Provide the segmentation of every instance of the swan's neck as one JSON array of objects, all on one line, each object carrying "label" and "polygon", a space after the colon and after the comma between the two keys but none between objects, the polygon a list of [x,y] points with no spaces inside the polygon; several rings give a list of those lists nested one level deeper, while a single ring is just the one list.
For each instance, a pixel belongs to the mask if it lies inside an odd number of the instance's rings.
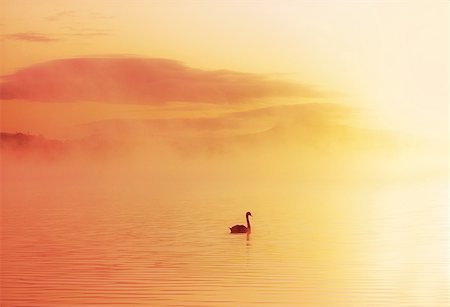
[{"label": "swan's neck", "polygon": [[246,216],[247,226],[248,232],[252,231],[251,230],[251,226],[249,220],[249,216],[248,215]]}]

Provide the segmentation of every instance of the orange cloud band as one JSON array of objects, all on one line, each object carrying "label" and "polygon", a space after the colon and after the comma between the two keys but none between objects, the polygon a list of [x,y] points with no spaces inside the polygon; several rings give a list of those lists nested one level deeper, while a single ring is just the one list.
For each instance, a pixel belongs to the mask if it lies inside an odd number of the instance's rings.
[{"label": "orange cloud band", "polygon": [[3,37],[7,39],[14,40],[24,41],[33,42],[38,42],[45,43],[59,41],[59,39],[53,37],[46,34],[34,32],[21,32],[19,33],[15,33],[4,35]]},{"label": "orange cloud band", "polygon": [[29,67],[7,76],[3,76],[0,85],[0,99],[21,99],[34,101],[61,102],[93,101],[98,102],[152,104],[162,104],[172,101],[200,102],[220,104],[241,102],[245,100],[269,97],[285,97],[289,96],[308,97],[318,97],[326,94],[309,86],[290,82],[270,79],[261,75],[222,70],[208,71],[188,67],[175,61],[163,59],[133,58],[76,58],[51,61]]}]

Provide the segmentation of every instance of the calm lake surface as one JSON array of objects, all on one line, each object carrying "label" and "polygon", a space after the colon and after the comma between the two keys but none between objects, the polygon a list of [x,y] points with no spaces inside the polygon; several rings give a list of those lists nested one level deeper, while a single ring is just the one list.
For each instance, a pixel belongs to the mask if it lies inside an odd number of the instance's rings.
[{"label": "calm lake surface", "polygon": [[[123,306],[380,306],[448,306],[448,226],[447,185],[434,183],[410,185],[392,184],[383,186],[372,184],[354,191],[350,186],[318,186],[305,188],[288,197],[283,192],[266,195],[257,192],[243,196],[178,193],[174,190],[160,195],[115,187],[101,191],[95,188],[66,187],[56,192],[38,191],[9,192],[6,182],[2,197],[1,306],[90,306],[94,305]],[[247,209],[253,213],[251,235],[229,235],[228,226],[244,223]]]}]

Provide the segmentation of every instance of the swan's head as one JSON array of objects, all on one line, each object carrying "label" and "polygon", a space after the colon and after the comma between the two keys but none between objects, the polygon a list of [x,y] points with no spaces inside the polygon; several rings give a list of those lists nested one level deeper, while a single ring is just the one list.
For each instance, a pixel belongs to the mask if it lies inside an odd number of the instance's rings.
[{"label": "swan's head", "polygon": [[251,212],[246,212],[246,217],[251,216],[252,216]]}]

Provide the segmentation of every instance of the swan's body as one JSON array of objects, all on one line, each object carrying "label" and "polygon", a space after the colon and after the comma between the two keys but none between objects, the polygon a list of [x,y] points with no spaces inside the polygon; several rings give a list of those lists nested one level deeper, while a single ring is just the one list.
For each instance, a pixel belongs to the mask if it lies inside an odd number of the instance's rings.
[{"label": "swan's body", "polygon": [[230,233],[249,233],[251,232],[251,228],[249,220],[249,216],[252,216],[250,212],[247,212],[246,215],[247,226],[241,225],[235,225],[232,227],[230,227]]}]

